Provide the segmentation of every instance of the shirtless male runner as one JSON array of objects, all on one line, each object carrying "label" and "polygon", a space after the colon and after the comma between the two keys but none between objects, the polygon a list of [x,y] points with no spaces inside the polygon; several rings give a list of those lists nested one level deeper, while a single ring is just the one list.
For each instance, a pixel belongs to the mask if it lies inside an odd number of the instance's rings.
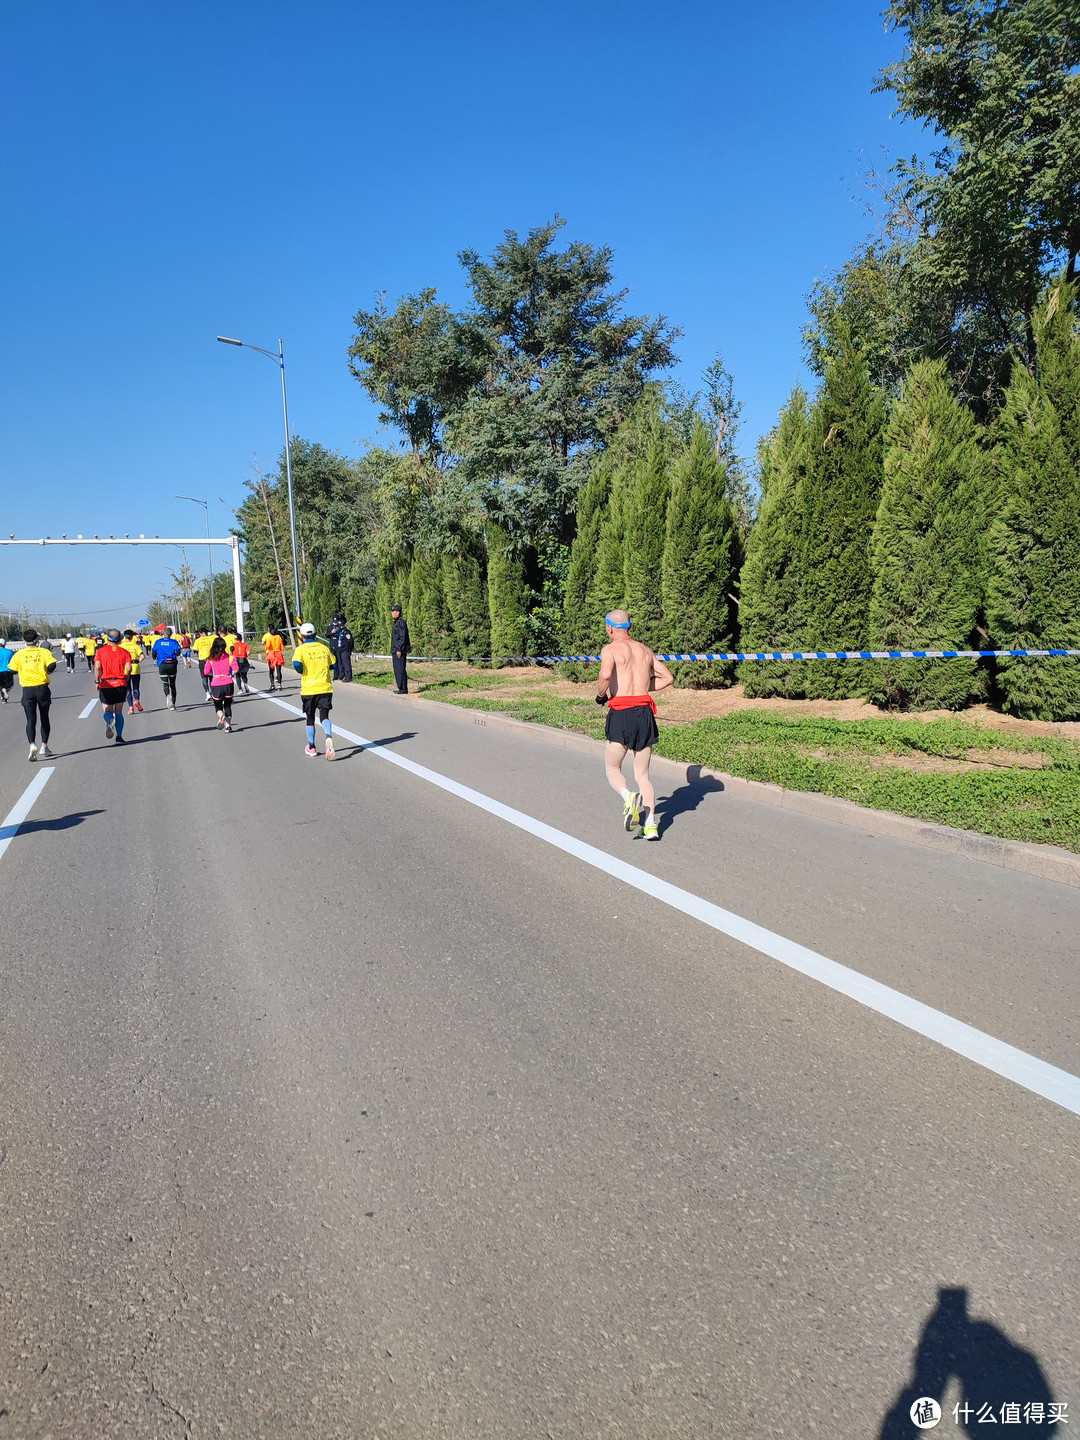
[{"label": "shirtless male runner", "polygon": [[[614,610],[605,617],[609,643],[601,650],[601,668],[597,689],[597,704],[609,706],[605,729],[607,740],[605,760],[608,782],[624,801],[623,824],[628,833],[641,823],[644,840],[660,840],[655,808],[655,795],[650,776],[651,749],[658,738],[656,707],[651,694],[674,684],[674,677],[649,647],[629,637],[631,619],[625,610]],[[632,751],[634,774],[639,794],[625,787],[622,767],[627,751]]]}]

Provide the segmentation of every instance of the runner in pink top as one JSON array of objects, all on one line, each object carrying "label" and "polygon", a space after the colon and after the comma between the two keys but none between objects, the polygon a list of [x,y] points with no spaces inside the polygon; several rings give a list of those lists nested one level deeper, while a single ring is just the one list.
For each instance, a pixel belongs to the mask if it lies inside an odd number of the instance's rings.
[{"label": "runner in pink top", "polygon": [[207,677],[217,719],[217,728],[232,732],[232,702],[234,694],[233,678],[238,669],[237,662],[227,652],[224,639],[219,636],[214,641],[208,656],[202,667],[203,673]]}]

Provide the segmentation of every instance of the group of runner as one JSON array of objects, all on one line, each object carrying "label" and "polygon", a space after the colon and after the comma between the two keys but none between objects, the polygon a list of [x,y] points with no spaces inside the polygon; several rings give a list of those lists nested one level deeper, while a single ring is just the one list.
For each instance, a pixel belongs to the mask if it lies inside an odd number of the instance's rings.
[{"label": "group of runner", "polygon": [[[81,649],[95,678],[108,740],[124,745],[125,714],[141,713],[141,666],[148,654],[157,667],[167,709],[177,708],[176,678],[181,664],[190,669],[195,655],[203,684],[205,701],[214,703],[216,727],[231,734],[235,693],[250,694],[251,649],[241,632],[197,630],[194,637],[165,626],[153,641],[130,628],[77,637],[68,634],[59,642],[68,673],[74,673],[75,654]],[[16,677],[20,678],[30,761],[54,756],[48,745],[50,737],[51,676],[57,664],[50,642],[43,644],[36,630],[25,630],[20,647],[0,642],[0,700],[6,704]],[[337,660],[328,645],[318,639],[312,624],[301,625],[292,663],[299,676],[307,736],[306,755],[318,755],[315,742],[316,716],[325,736],[324,755],[335,759],[330,713]],[[262,640],[271,691],[282,691],[285,641],[277,627],[271,627]]]},{"label": "group of runner", "polygon": [[[650,772],[651,752],[658,738],[654,694],[674,684],[674,677],[650,648],[630,637],[631,619],[625,610],[613,610],[604,619],[609,642],[602,648],[596,702],[607,708],[605,765],[608,782],[623,801],[623,824],[627,832],[638,831],[645,840],[659,840],[660,833]],[[167,628],[149,647],[163,685],[167,710],[176,708],[176,674],[181,661],[190,669],[192,651],[198,660],[206,701],[214,703],[217,728],[232,733],[234,693],[249,694],[250,649],[240,632],[198,631],[194,637]],[[125,703],[128,715],[140,711],[140,670],[146,647],[134,631],[111,629],[104,638],[80,637],[69,651],[66,636],[61,648],[73,671],[75,647],[82,649],[94,671],[106,725],[106,738],[123,745]],[[33,629],[26,630],[19,650],[0,643],[0,698],[5,704],[16,674],[21,683],[30,761],[54,756],[50,748],[50,677],[57,660]],[[314,625],[302,624],[291,664],[300,677],[308,757],[317,757],[317,727],[323,728],[325,758],[336,758],[330,716],[338,657],[316,634]],[[284,638],[272,627],[262,640],[271,691],[282,689]],[[628,786],[622,769],[628,753],[632,754],[635,789]]]}]

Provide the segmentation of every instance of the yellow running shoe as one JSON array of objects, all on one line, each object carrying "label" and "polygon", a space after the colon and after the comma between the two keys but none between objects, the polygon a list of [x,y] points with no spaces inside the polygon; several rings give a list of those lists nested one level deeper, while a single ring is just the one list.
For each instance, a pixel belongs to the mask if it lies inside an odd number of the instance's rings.
[{"label": "yellow running shoe", "polygon": [[635,793],[631,792],[624,802],[623,820],[625,832],[630,833],[637,828],[640,822],[640,795]]}]

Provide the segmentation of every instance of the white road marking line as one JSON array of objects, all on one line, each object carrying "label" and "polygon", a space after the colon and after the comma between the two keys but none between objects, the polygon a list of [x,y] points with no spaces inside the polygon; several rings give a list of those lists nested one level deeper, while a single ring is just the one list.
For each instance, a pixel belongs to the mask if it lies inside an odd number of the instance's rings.
[{"label": "white road marking line", "polygon": [[87,718],[91,714],[100,701],[96,698],[90,701],[77,718],[81,719]]},{"label": "white road marking line", "polygon": [[56,767],[48,766],[39,770],[21,797],[0,826],[0,857],[4,853],[53,773]]},{"label": "white road marking line", "polygon": [[[346,740],[472,804],[650,896],[962,1056],[1080,1116],[1080,1078],[778,934],[668,882],[519,811],[334,724],[334,732]],[[304,713],[288,702],[257,692],[296,715]]]}]

